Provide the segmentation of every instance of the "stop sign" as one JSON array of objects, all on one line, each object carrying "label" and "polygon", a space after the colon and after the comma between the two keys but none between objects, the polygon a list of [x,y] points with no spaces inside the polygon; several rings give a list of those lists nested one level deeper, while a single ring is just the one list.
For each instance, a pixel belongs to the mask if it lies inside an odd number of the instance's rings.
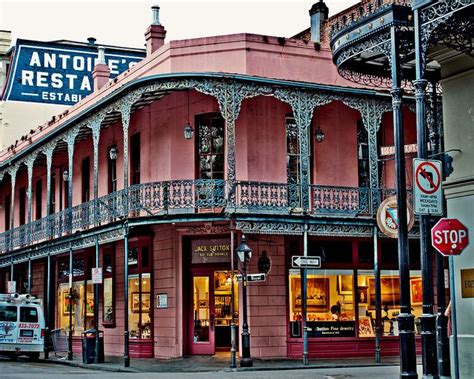
[{"label": "stop sign", "polygon": [[442,254],[446,256],[455,255],[459,255],[469,243],[469,236],[468,229],[457,219],[441,218],[431,230],[432,246]]}]

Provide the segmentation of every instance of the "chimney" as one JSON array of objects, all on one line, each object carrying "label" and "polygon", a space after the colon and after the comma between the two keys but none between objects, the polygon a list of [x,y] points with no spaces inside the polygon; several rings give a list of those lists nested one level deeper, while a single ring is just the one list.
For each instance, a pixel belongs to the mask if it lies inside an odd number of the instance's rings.
[{"label": "chimney", "polygon": [[105,60],[105,48],[99,45],[98,52],[98,59],[96,64],[94,67],[92,75],[93,77],[93,81],[94,91],[98,90],[108,83],[110,75],[110,71],[108,66]]},{"label": "chimney", "polygon": [[152,24],[148,28],[145,34],[146,42],[146,52],[147,56],[151,55],[151,54],[164,45],[165,35],[166,37],[166,31],[164,27],[160,24],[159,19],[159,11],[160,7],[158,5],[154,5],[151,9],[152,9],[152,17],[153,15]]},{"label": "chimney", "polygon": [[311,41],[317,43],[321,43],[321,29],[322,23],[328,19],[328,14],[329,10],[323,0],[319,0],[319,2],[313,4],[313,5],[309,11],[311,22]]}]

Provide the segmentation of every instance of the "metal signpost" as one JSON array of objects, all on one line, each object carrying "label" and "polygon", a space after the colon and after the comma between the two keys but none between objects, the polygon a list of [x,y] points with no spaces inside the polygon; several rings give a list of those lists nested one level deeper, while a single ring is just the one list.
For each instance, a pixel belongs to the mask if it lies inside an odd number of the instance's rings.
[{"label": "metal signpost", "polygon": [[414,194],[414,213],[418,215],[443,215],[442,180],[442,162],[437,160],[415,159],[413,160]]},{"label": "metal signpost", "polygon": [[449,275],[450,287],[451,309],[451,315],[453,342],[454,378],[459,379],[459,374],[458,348],[457,333],[456,305],[454,271],[454,256],[461,254],[464,249],[469,245],[469,230],[457,219],[441,218],[431,230],[432,246],[443,255],[449,257]]}]

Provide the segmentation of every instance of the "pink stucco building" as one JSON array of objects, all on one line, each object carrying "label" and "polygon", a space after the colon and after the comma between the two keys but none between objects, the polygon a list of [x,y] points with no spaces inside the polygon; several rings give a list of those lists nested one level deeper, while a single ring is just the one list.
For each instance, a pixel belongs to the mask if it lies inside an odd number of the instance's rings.
[{"label": "pink stucco building", "polygon": [[[231,277],[231,260],[243,233],[253,253],[248,269],[250,273],[266,272],[266,281],[248,284],[248,321],[251,337],[251,355],[260,358],[299,357],[303,354],[301,271],[291,266],[291,255],[321,256],[322,268],[307,271],[307,322],[310,357],[373,356],[375,343],[374,254],[382,270],[381,354],[398,354],[398,330],[396,320],[398,293],[396,243],[377,234],[375,218],[378,204],[392,192],[394,172],[390,155],[380,156],[380,147],[394,145],[390,97],[382,90],[358,87],[337,75],[327,40],[327,9],[321,1],[311,8],[313,29],[290,39],[243,33],[165,43],[165,28],[157,21],[147,29],[147,58],[109,82],[107,65],[96,65],[93,93],[0,155],[0,245],[0,292],[5,291],[7,281],[16,281],[17,288],[44,299],[50,327],[69,329],[69,317],[72,312],[74,350],[80,350],[80,333],[94,326],[94,313],[104,334],[106,356],[124,354],[124,331],[128,331],[131,357],[171,358],[191,354],[210,354],[231,348],[232,307],[237,325],[242,325],[242,284]],[[414,114],[407,106],[404,113],[406,144],[415,143]],[[91,268],[102,267],[103,281],[95,299]],[[420,277],[416,253],[412,254],[412,280],[415,286]],[[421,313],[421,306],[414,301],[415,315]]]}]

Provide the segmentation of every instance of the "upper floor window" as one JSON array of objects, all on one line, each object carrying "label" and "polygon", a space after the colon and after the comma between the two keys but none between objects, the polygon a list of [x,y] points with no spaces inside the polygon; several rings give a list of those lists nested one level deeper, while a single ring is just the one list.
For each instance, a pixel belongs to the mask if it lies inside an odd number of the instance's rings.
[{"label": "upper floor window", "polygon": [[42,180],[38,180],[36,183],[35,193],[36,213],[35,211],[36,217],[36,219],[40,219],[42,216]]},{"label": "upper floor window", "polygon": [[110,156],[110,151],[116,146],[114,145],[107,150],[109,151],[108,158],[108,191],[109,193],[114,192],[117,190],[117,170],[116,159],[112,159]]},{"label": "upper floor window", "polygon": [[286,117],[285,120],[286,133],[287,147],[287,173],[288,183],[300,183],[300,153],[299,140],[298,129],[294,117]]},{"label": "upper floor window", "polygon": [[9,230],[10,228],[10,218],[11,212],[10,214],[11,208],[11,200],[10,195],[6,195],[5,198],[4,202],[4,206],[5,212],[4,211],[5,219],[5,230]]},{"label": "upper floor window", "polygon": [[19,193],[19,225],[21,225],[25,224],[26,216],[26,187],[21,187]]},{"label": "upper floor window", "polygon": [[52,214],[56,212],[56,173],[52,173],[51,176],[51,182],[50,201],[50,208],[48,212],[48,214]]},{"label": "upper floor window", "polygon": [[199,170],[198,174],[200,179],[224,179],[224,129],[225,123],[223,118],[218,114],[214,114],[203,116],[198,118],[197,123],[198,158]]},{"label": "upper floor window", "polygon": [[368,147],[368,134],[362,122],[362,120],[358,120],[357,125],[357,136],[358,158],[359,187],[369,187],[369,170]]},{"label": "upper floor window", "polygon": [[136,133],[131,136],[131,183],[132,185],[140,183],[140,133]]},{"label": "upper floor window", "polygon": [[90,200],[90,157],[87,157],[82,160],[81,168],[82,182],[82,202],[86,202]]}]

